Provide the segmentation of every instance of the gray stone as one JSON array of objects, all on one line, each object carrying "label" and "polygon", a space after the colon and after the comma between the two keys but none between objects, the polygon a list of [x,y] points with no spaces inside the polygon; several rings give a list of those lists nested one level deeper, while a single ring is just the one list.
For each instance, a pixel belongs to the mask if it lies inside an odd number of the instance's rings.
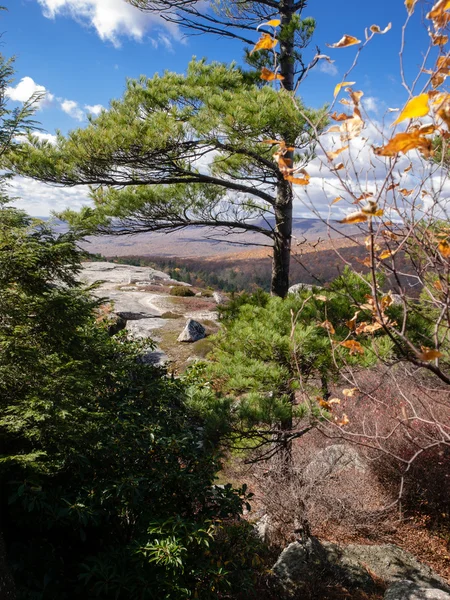
[{"label": "gray stone", "polygon": [[420,586],[411,581],[403,580],[395,583],[388,588],[384,596],[384,600],[450,600],[450,594],[440,589]]},{"label": "gray stone", "polygon": [[353,469],[357,471],[365,472],[367,467],[356,450],[349,446],[342,444],[336,444],[327,447],[316,454],[314,458],[308,465],[305,470],[303,475],[305,483],[310,484],[338,474],[345,470],[349,470]]},{"label": "gray stone", "polygon": [[170,360],[165,352],[158,348],[150,348],[148,351],[144,351],[140,356],[140,361],[145,364],[159,367],[167,365]]},{"label": "gray stone", "polygon": [[310,291],[316,286],[314,286],[310,284],[302,283],[298,283],[289,287],[288,292],[288,294],[292,294],[300,292],[304,290],[308,290]]},{"label": "gray stone", "polygon": [[418,561],[412,554],[393,544],[385,544],[381,545],[350,545],[339,548],[335,545],[331,545],[329,552],[330,558],[338,559],[343,566],[358,564],[368,568],[383,580],[389,583],[404,580],[409,580],[419,586],[437,588],[450,592],[450,586],[436,573],[428,566]]},{"label": "gray stone", "polygon": [[206,337],[206,331],[204,327],[198,322],[190,318],[186,323],[184,330],[180,334],[177,339],[178,342],[195,342]]},{"label": "gray stone", "polygon": [[224,304],[228,301],[228,297],[221,293],[217,291],[214,291],[213,293],[213,297],[214,301],[218,304]]},{"label": "gray stone", "polygon": [[[321,542],[312,536],[305,542],[293,542],[281,554],[273,568],[274,572],[285,589],[290,590],[303,585],[313,571],[316,575],[328,576],[349,586],[360,588],[370,593],[375,587],[375,583],[369,573],[373,573],[380,579],[389,584],[407,580],[418,588],[437,589],[450,593],[450,586],[426,565],[419,562],[414,556],[398,547],[390,544],[373,546],[359,545],[340,546],[330,542]],[[400,596],[399,600],[409,600],[408,596]],[[432,600],[433,596],[422,596],[427,600]],[[388,600],[396,600],[396,596],[389,596]],[[449,600],[446,596],[442,596],[442,600]],[[441,600],[441,595],[436,599]],[[410,600],[416,600],[413,596]]]}]

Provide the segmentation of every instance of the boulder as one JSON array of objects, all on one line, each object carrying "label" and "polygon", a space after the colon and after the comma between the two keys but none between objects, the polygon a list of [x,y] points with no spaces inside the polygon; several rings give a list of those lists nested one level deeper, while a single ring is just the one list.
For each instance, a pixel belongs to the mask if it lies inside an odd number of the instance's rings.
[{"label": "boulder", "polygon": [[302,283],[298,283],[293,285],[288,289],[288,294],[292,294],[300,292],[304,290],[312,290],[314,286],[310,284]]},{"label": "boulder", "polygon": [[450,594],[440,589],[421,586],[411,581],[405,580],[396,582],[388,588],[384,596],[384,600],[450,600]]},{"label": "boulder", "polygon": [[309,484],[331,477],[347,470],[353,470],[362,472],[366,472],[367,466],[355,449],[349,446],[342,444],[336,444],[327,447],[316,454],[312,461],[308,464],[304,472],[304,481]]},{"label": "boulder", "polygon": [[178,342],[186,342],[190,343],[195,342],[206,337],[206,331],[204,327],[198,322],[190,318],[186,323],[184,330],[180,334],[177,339]]},{"label": "boulder", "polygon": [[150,348],[142,353],[139,358],[142,363],[153,366],[160,367],[167,365],[168,362],[170,362],[169,358],[165,352],[158,348]]}]

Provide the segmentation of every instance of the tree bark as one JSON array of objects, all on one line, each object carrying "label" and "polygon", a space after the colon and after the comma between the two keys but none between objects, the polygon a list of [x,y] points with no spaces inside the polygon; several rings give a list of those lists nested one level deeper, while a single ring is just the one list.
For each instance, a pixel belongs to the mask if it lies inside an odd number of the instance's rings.
[{"label": "tree bark", "polygon": [[[275,225],[272,270],[271,293],[278,296],[286,297],[289,287],[289,277],[293,215],[293,200],[292,185],[284,179],[278,182],[276,204],[274,208],[275,216]],[[283,77],[283,86],[287,92],[294,92],[294,32],[289,36],[283,35],[280,41],[280,72]],[[294,12],[294,0],[284,0],[280,5],[281,27],[290,25]],[[284,157],[289,164],[293,165],[294,152],[288,152]],[[286,140],[288,146],[293,145],[296,140]]]}]

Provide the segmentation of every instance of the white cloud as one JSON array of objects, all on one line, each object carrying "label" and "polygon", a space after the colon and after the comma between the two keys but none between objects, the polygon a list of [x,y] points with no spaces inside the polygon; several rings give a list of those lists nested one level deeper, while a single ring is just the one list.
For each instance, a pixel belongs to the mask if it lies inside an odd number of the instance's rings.
[{"label": "white cloud", "polygon": [[379,112],[379,106],[380,102],[378,98],[372,97],[369,96],[362,99],[362,101],[364,108],[367,112],[373,112],[374,114],[378,114]]},{"label": "white cloud", "polygon": [[152,27],[162,27],[170,32],[172,37],[179,39],[178,26],[166,22],[159,16],[141,12],[123,0],[37,0],[43,9],[44,15],[48,18],[54,18],[59,15],[67,15],[74,19],[95,29],[101,39],[112,42],[117,48],[120,44],[119,40],[121,36],[127,36],[139,41],[143,39],[146,31]]},{"label": "white cloud", "polygon": [[101,112],[102,110],[106,110],[105,109],[101,104],[97,104],[95,105],[85,105],[84,107],[87,111],[95,116],[98,116]]},{"label": "white cloud", "polygon": [[70,100],[64,99],[66,100],[61,101],[60,105],[62,110],[67,114],[78,121],[82,121],[85,117],[83,110],[79,107],[77,102]]},{"label": "white cloud", "polygon": [[14,87],[10,86],[6,88],[6,97],[14,101],[21,102],[25,102],[30,99],[33,95],[37,94],[41,96],[40,107],[41,107],[52,102],[55,96],[52,94],[42,85],[37,84],[31,77],[26,76],[22,78],[18,84]]},{"label": "white cloud", "polygon": [[332,76],[336,76],[338,74],[338,70],[336,66],[332,63],[328,61],[324,60],[323,60],[319,62],[318,70],[321,72]]},{"label": "white cloud", "polygon": [[52,145],[56,144],[57,138],[57,136],[52,134],[38,131],[36,131],[32,133],[35,137],[39,138],[40,141],[47,141]]},{"label": "white cloud", "polygon": [[54,187],[31,179],[20,177],[15,177],[10,183],[11,196],[16,198],[13,203],[15,206],[24,210],[33,216],[47,216],[53,211],[62,211],[67,208],[78,210],[87,205],[91,205],[92,203],[88,196],[89,191],[87,186],[69,187]]}]

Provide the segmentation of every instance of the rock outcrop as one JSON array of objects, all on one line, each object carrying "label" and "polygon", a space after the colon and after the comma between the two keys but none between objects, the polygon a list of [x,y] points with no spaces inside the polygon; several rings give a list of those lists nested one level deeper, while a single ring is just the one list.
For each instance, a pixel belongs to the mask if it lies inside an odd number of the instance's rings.
[{"label": "rock outcrop", "polygon": [[384,596],[384,600],[450,600],[450,594],[440,589],[426,587],[420,586],[413,582],[405,580],[395,583],[388,588]]},{"label": "rock outcrop", "polygon": [[[369,593],[375,589],[375,583],[372,574],[391,586],[392,592],[386,600],[413,600],[408,596],[394,596],[395,590],[401,588],[400,583],[407,587],[418,590],[426,589],[431,590],[435,589],[450,594],[450,586],[428,566],[421,563],[411,554],[392,544],[376,545],[354,545],[342,546],[329,542],[322,543],[312,536],[305,542],[294,542],[283,551],[273,568],[274,573],[288,592],[302,587],[314,571],[316,575],[328,576],[348,586],[361,589]],[[417,596],[417,600],[431,600],[435,597],[431,595],[426,596]],[[447,596],[439,595],[437,600],[450,600]],[[392,584],[398,584],[397,589]]]}]

